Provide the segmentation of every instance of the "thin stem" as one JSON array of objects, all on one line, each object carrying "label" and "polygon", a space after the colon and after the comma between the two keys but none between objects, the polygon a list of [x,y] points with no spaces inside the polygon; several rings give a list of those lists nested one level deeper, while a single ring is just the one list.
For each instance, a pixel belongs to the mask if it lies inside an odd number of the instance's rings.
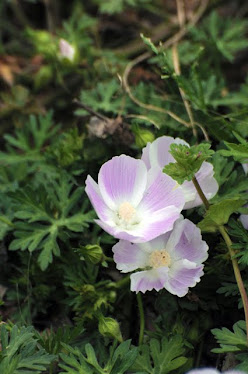
[{"label": "thin stem", "polygon": [[[248,299],[247,295],[241,275],[238,265],[238,263],[235,257],[235,253],[233,249],[232,248],[232,242],[224,226],[219,224],[218,229],[224,240],[228,249],[232,263],[236,281],[239,289],[240,294],[242,299],[245,316],[246,325],[247,343],[248,345]],[[192,180],[193,182],[195,187],[207,210],[209,209],[210,205],[197,180],[194,176]]]},{"label": "thin stem", "polygon": [[194,176],[192,180],[193,183],[200,197],[203,202],[203,203],[205,206],[206,210],[208,210],[210,206],[209,202],[208,201],[199,184],[195,176]]},{"label": "thin stem", "polygon": [[139,345],[141,345],[143,344],[144,334],[145,321],[144,316],[144,310],[143,306],[142,297],[140,293],[137,293],[137,299],[139,312],[140,318],[140,324],[139,341]]},{"label": "thin stem", "polygon": [[115,282],[115,287],[117,288],[121,288],[128,284],[130,281],[130,276],[128,275],[124,277],[119,280],[120,281]]},{"label": "thin stem", "polygon": [[[192,129],[193,134],[197,140],[197,133],[194,119],[190,104],[186,98],[184,90],[179,86],[178,87],[179,91],[185,107],[187,113],[189,118]],[[175,72],[177,76],[180,76],[181,75],[181,71],[178,53],[177,44],[178,43],[175,43],[172,48],[173,63]]]},{"label": "thin stem", "polygon": [[[128,78],[131,71],[136,65],[149,58],[152,56],[152,52],[148,51],[138,56],[134,59],[128,63],[123,74],[122,82],[124,90],[125,90],[131,100],[141,107],[146,108],[144,109],[150,110],[157,111],[168,115],[180,123],[187,127],[191,127],[191,123],[186,122],[171,111],[156,107],[152,105],[147,105],[139,101],[132,93],[131,89],[129,85]],[[165,49],[171,46],[176,43],[183,38],[191,27],[195,26],[204,13],[208,6],[209,0],[202,0],[202,1],[197,11],[188,23],[181,27],[180,30],[171,37],[167,39],[164,43],[160,44],[159,48]]]},{"label": "thin stem", "polygon": [[247,345],[248,343],[248,299],[246,291],[243,282],[236,258],[233,256],[235,256],[235,252],[232,248],[232,242],[224,226],[222,225],[220,226],[219,227],[219,231],[221,234],[226,244],[227,248],[228,248],[232,263],[237,284],[241,295],[245,316],[246,325],[247,337]]}]

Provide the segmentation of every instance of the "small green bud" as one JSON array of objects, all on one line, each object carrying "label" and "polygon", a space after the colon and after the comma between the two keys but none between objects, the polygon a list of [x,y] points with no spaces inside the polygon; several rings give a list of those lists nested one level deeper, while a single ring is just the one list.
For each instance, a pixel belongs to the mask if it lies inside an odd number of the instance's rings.
[{"label": "small green bud", "polygon": [[102,249],[99,245],[95,244],[91,245],[92,244],[88,244],[88,245],[80,247],[79,252],[83,259],[90,262],[94,264],[101,262],[104,257]]},{"label": "small green bud", "polygon": [[113,338],[119,340],[117,341],[122,342],[123,340],[123,338],[120,330],[119,323],[114,319],[110,317],[107,317],[101,316],[99,321],[98,328],[100,333],[105,337]]},{"label": "small green bud", "polygon": [[149,130],[147,129],[141,128],[136,124],[135,123],[132,127],[132,132],[134,133],[135,137],[135,143],[137,147],[142,148],[146,146],[148,142],[153,142],[155,138],[153,133]]},{"label": "small green bud", "polygon": [[110,291],[108,298],[109,298],[109,301],[113,303],[114,301],[115,303],[116,298],[116,294],[117,296],[116,291]]}]

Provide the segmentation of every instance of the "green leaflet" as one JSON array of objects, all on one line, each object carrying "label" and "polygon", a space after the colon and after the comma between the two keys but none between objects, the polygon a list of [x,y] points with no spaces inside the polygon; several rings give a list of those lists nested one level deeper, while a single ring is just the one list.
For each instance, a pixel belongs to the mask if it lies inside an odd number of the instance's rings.
[{"label": "green leaflet", "polygon": [[31,252],[35,250],[40,250],[41,252],[38,258],[39,264],[42,270],[46,269],[53,259],[53,255],[60,256],[60,248],[58,244],[58,238],[64,242],[66,242],[70,236],[70,232],[82,232],[84,229],[93,218],[93,212],[84,213],[86,206],[79,208],[78,203],[83,195],[83,187],[74,188],[74,185],[66,173],[63,173],[59,180],[54,179],[51,183],[46,183],[38,189],[32,189],[29,187],[23,190],[10,194],[15,205],[15,217],[16,217],[14,234],[16,238],[10,243],[9,250],[24,250],[28,249]]},{"label": "green leaflet", "polygon": [[206,232],[214,232],[218,230],[218,226],[226,224],[228,221],[230,216],[235,212],[241,207],[243,206],[246,201],[245,200],[238,197],[230,199],[227,199],[215,204],[210,206],[210,207],[206,213],[204,219],[200,222],[199,222],[197,226],[203,231]]},{"label": "green leaflet", "polygon": [[17,327],[17,325],[13,326],[9,332],[5,326],[6,325],[1,325],[0,330],[1,341],[0,364],[0,372],[6,374],[38,374],[47,370],[49,365],[55,358],[55,356],[49,354],[38,346],[33,327]]},{"label": "green leaflet", "polygon": [[101,365],[98,361],[95,351],[92,345],[88,343],[85,347],[85,356],[79,349],[75,349],[67,345],[63,344],[67,354],[61,352],[60,356],[63,362],[59,365],[64,371],[60,372],[64,374],[124,374],[130,368],[137,356],[137,347],[130,347],[131,341],[127,340],[119,345],[117,348],[115,342],[110,348],[109,359]]},{"label": "green leaflet", "polygon": [[169,339],[165,337],[160,342],[156,339],[151,339],[149,345],[144,345],[140,347],[140,352],[134,364],[130,370],[135,373],[164,374],[168,373],[182,366],[187,362],[187,358],[183,356],[185,351],[184,346],[184,342],[181,335],[176,335]]},{"label": "green leaflet", "polygon": [[224,327],[225,328],[219,329],[212,329],[211,331],[217,340],[217,341],[220,345],[220,348],[211,349],[213,350],[211,351],[215,353],[234,352],[241,351],[245,349],[247,349],[247,345],[246,330],[245,321],[237,321],[233,326],[233,332]]},{"label": "green leaflet", "polygon": [[205,144],[203,143],[196,146],[188,147],[187,145],[177,144],[172,144],[170,148],[170,152],[176,161],[175,163],[171,163],[165,166],[163,170],[165,173],[169,175],[181,185],[185,180],[191,181],[196,173],[200,168],[203,162],[210,157],[211,157],[214,151],[210,150],[210,144]]}]

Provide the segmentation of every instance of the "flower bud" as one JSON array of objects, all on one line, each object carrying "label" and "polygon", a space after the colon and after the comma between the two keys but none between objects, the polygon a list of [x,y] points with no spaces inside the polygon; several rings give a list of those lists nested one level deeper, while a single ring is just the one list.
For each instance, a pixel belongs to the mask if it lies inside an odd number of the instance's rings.
[{"label": "flower bud", "polygon": [[124,341],[123,340],[119,325],[119,323],[114,319],[110,317],[107,317],[101,316],[99,321],[98,328],[100,333],[105,337],[113,338],[118,340],[120,342]]},{"label": "flower bud", "polygon": [[92,263],[95,264],[100,263],[103,258],[104,257],[102,249],[99,245],[95,244],[91,245],[92,244],[88,244],[88,245],[80,247],[79,252],[82,256],[83,259]]},{"label": "flower bud", "polygon": [[69,43],[64,39],[60,39],[59,42],[59,52],[60,58],[68,60],[71,62],[74,62],[76,55],[76,50],[74,46]]},{"label": "flower bud", "polygon": [[146,146],[148,142],[153,142],[155,138],[153,133],[149,130],[147,129],[141,128],[136,124],[132,126],[132,132],[134,133],[135,137],[135,143],[137,147],[142,148]]}]

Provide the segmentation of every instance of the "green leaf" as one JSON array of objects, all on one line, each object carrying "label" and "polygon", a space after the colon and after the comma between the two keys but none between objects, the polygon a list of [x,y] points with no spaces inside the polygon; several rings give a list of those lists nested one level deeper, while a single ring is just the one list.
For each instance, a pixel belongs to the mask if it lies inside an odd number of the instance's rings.
[{"label": "green leaf", "polygon": [[226,142],[224,142],[228,149],[229,150],[220,150],[219,152],[221,155],[229,157],[232,156],[235,160],[243,162],[248,161],[248,142],[242,144],[238,144]]},{"label": "green leaf", "polygon": [[207,159],[213,155],[214,151],[210,150],[210,144],[203,143],[205,144],[200,144],[195,146],[189,147],[187,145],[177,144],[172,144],[170,148],[170,152],[176,161],[175,163],[171,163],[165,166],[163,170],[165,173],[169,175],[181,185],[185,180],[191,181],[194,176],[200,168],[203,162]]},{"label": "green leaf", "polygon": [[63,346],[68,353],[67,354],[61,353],[60,356],[64,363],[60,363],[59,366],[66,371],[63,371],[62,374],[103,374],[107,373],[116,374],[125,374],[130,367],[133,363],[137,355],[137,347],[130,347],[131,340],[127,340],[119,345],[115,350],[115,342],[110,348],[109,358],[107,362],[105,360],[103,368],[99,363],[95,351],[92,345],[88,343],[85,347],[86,356],[80,351],[62,343]]},{"label": "green leaf", "polygon": [[19,219],[15,223],[15,229],[14,234],[16,238],[10,243],[9,250],[28,250],[31,252],[38,249],[40,252],[38,260],[41,269],[44,271],[53,260],[53,256],[60,256],[60,248],[58,244],[58,238],[65,242],[69,240],[70,235],[75,232],[83,232],[84,228],[88,227],[88,223],[92,221],[94,215],[92,211],[84,213],[85,208],[88,204],[82,207],[79,201],[83,194],[83,187],[76,188],[70,177],[65,173],[61,173],[60,179],[56,179],[49,181],[43,180],[44,186],[40,186],[36,189],[27,188],[8,195],[12,198],[15,209],[15,218]]},{"label": "green leaf", "polygon": [[217,340],[217,341],[220,345],[220,348],[216,348],[211,351],[215,353],[234,352],[243,351],[241,350],[247,349],[248,343],[247,344],[246,330],[246,326],[245,321],[238,321],[233,325],[233,329],[234,333],[226,328],[218,329],[212,329],[211,331]]},{"label": "green leaf", "polygon": [[182,336],[177,335],[168,339],[164,337],[160,342],[156,339],[151,339],[149,347],[147,346],[143,346],[140,348],[140,352],[134,364],[131,369],[132,372],[138,372],[154,374],[165,374],[170,372],[182,366],[187,362],[187,358],[183,356],[185,351],[184,346],[184,342]]},{"label": "green leaf", "polygon": [[56,356],[50,355],[38,346],[37,342],[34,336],[35,334],[32,327],[24,327],[18,328],[15,324],[11,329],[9,333],[5,325],[1,325],[0,329],[1,343],[0,368],[0,372],[6,374],[38,374],[47,370],[50,363],[54,360]]},{"label": "green leaf", "polygon": [[[122,104],[122,93],[120,83],[115,79],[105,82],[101,82],[97,83],[96,87],[91,90],[85,91],[85,90],[81,92],[80,99],[83,103],[87,105],[96,111],[102,111],[108,113],[113,113],[118,114]],[[76,114],[81,115],[85,115],[89,113],[85,110],[81,109],[76,110]]]},{"label": "green leaf", "polygon": [[[33,163],[42,160],[41,153],[42,155],[42,148],[48,140],[51,143],[55,138],[55,134],[58,132],[59,126],[54,124],[52,118],[52,112],[48,112],[45,116],[40,116],[36,117],[31,115],[28,122],[24,124],[23,128],[15,130],[15,135],[11,135],[7,134],[4,137],[6,141],[8,149],[8,153],[6,152],[0,152],[0,163],[7,164],[17,164],[25,162],[31,162]],[[16,150],[18,150],[18,155],[16,154]]]},{"label": "green leaf", "polygon": [[226,224],[228,221],[230,216],[245,204],[246,200],[238,198],[227,199],[215,204],[211,205],[207,212],[206,213],[204,219],[197,225],[202,231],[207,232],[213,232],[217,231],[218,227],[218,226]]},{"label": "green leaf", "polygon": [[142,34],[140,34],[141,38],[146,45],[157,55],[159,52],[157,48],[151,40],[151,39],[146,37]]}]

